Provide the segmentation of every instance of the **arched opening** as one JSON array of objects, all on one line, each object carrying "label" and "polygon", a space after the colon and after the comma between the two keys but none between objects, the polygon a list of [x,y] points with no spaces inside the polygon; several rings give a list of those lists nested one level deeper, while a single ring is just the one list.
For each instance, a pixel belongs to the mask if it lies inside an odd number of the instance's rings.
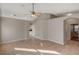
[{"label": "arched opening", "polygon": [[79,18],[68,18],[64,20],[64,41],[65,45],[68,41],[74,41],[78,42],[79,40]]}]

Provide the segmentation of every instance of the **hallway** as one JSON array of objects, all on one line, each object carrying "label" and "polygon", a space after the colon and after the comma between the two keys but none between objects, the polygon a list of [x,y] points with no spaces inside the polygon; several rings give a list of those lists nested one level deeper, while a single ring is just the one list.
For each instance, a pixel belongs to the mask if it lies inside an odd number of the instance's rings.
[{"label": "hallway", "polygon": [[0,54],[3,55],[79,55],[79,43],[76,41],[68,41],[66,45],[62,45],[49,41],[45,40],[33,39],[34,40],[29,39],[27,40],[25,40],[17,42],[5,44],[0,44]]}]

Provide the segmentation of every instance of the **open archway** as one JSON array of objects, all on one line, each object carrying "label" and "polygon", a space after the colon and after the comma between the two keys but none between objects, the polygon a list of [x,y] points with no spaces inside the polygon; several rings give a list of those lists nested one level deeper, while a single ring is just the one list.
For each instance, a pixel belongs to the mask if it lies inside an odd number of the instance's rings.
[{"label": "open archway", "polygon": [[68,18],[64,20],[64,43],[66,44],[69,40],[78,41],[79,41],[79,18]]}]

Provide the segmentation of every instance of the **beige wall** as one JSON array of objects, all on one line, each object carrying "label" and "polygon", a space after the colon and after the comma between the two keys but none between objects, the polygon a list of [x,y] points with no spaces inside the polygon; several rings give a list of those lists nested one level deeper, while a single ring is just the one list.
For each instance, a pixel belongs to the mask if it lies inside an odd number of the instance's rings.
[{"label": "beige wall", "polygon": [[28,36],[28,31],[27,33],[28,29],[28,22],[27,22],[23,20],[14,19],[12,18],[2,17],[1,20],[1,28],[0,26],[1,30],[1,41],[4,42],[16,41],[20,40],[24,40],[26,38],[27,40]]},{"label": "beige wall", "polygon": [[[0,19],[0,42],[1,40],[1,17]],[[0,10],[0,17],[1,15],[1,9]],[[0,6],[1,7],[1,3]]]},{"label": "beige wall", "polygon": [[0,42],[1,40],[1,17],[0,19]]}]

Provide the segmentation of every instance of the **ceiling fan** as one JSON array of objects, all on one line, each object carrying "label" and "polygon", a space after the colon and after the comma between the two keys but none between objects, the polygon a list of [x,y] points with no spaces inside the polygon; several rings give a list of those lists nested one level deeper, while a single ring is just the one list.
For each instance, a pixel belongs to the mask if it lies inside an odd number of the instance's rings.
[{"label": "ceiling fan", "polygon": [[[79,13],[79,10],[74,11],[68,12],[58,14],[46,13],[44,14],[49,14],[51,19],[54,18],[64,17],[67,16],[71,16],[71,15]],[[31,12],[32,16],[39,16],[40,14],[41,13],[37,13],[35,10],[35,3],[32,3],[32,11]]]},{"label": "ceiling fan", "polygon": [[[30,13],[29,14],[25,14],[25,17],[27,15],[31,15],[33,17],[41,16],[39,15],[42,13],[35,11],[35,3],[31,3],[32,9],[33,10],[29,11]],[[26,8],[24,6],[24,5],[22,7]]]},{"label": "ceiling fan", "polygon": [[32,3],[32,11],[31,12],[32,16],[39,16],[40,14],[41,13],[37,13],[35,10],[35,3]]},{"label": "ceiling fan", "polygon": [[[66,13],[52,14],[52,13],[45,13],[45,14],[49,14],[50,15],[50,19],[52,19],[52,18],[59,18],[60,17],[70,16],[74,14],[76,14],[79,13],[79,10],[76,10],[77,11],[65,12]],[[32,11],[30,11],[31,14],[25,14],[25,15],[30,15],[34,17],[41,15],[42,13],[39,12],[37,13],[37,11],[35,11],[35,3],[30,4],[32,5]],[[44,13],[43,14],[44,14]]]}]

